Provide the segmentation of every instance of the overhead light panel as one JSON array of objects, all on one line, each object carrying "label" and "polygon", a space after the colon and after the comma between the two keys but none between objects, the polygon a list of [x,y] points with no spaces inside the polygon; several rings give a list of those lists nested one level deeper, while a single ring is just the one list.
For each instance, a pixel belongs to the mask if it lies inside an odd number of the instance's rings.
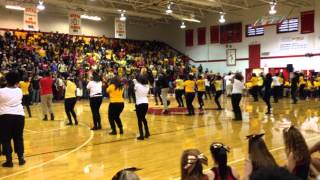
[{"label": "overhead light panel", "polygon": [[90,16],[86,14],[84,14],[80,16],[82,19],[86,19],[96,21],[101,21],[101,17],[97,16]]},{"label": "overhead light panel", "polygon": [[225,23],[226,21],[224,15],[225,17],[225,13],[224,12],[220,12],[220,17],[219,22],[221,23]]},{"label": "overhead light panel", "polygon": [[180,28],[183,29],[187,28],[186,27],[185,23],[182,21]]},{"label": "overhead light panel", "polygon": [[127,18],[126,17],[124,13],[122,13],[120,17],[120,21],[126,21]]},{"label": "overhead light panel", "polygon": [[272,15],[276,14],[277,12],[275,8],[276,8],[277,2],[275,1],[271,2],[270,3],[270,7],[269,14]]},{"label": "overhead light panel", "polygon": [[23,11],[26,9],[24,7],[11,5],[7,5],[4,7],[8,9],[17,10]]},{"label": "overhead light panel", "polygon": [[43,0],[39,0],[39,2],[37,6],[37,8],[40,12],[41,11],[45,9],[44,2]]}]

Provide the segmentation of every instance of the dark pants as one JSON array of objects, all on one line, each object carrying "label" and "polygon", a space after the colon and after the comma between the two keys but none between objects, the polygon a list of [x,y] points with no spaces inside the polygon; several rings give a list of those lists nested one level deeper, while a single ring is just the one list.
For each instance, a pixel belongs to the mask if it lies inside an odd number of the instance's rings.
[{"label": "dark pants", "polygon": [[178,103],[179,107],[184,107],[184,103],[182,97],[182,96],[184,92],[184,90],[182,89],[176,89],[175,92],[175,96]]},{"label": "dark pants", "polygon": [[281,91],[280,86],[274,86],[273,90],[273,94],[274,102],[277,103],[278,103],[279,96],[280,94],[280,89]]},{"label": "dark pants", "polygon": [[192,103],[195,97],[195,93],[186,93],[186,102],[189,115],[190,114],[195,114],[194,112],[194,108]]},{"label": "dark pants", "polygon": [[155,87],[154,90],[154,96],[156,104],[157,106],[158,104],[158,97],[160,100],[161,106],[163,104],[161,96],[161,89],[159,87]]},{"label": "dark pants", "polygon": [[8,114],[4,115],[0,115],[0,143],[2,144],[3,148],[3,154],[11,158],[13,150],[12,151],[11,140],[13,139],[15,153],[17,153],[18,157],[23,157],[24,152],[24,148],[23,131],[25,123],[25,117],[20,115],[11,115]]},{"label": "dark pants", "polygon": [[265,91],[264,98],[263,98],[267,106],[267,112],[269,113],[271,109],[271,105],[270,101],[271,93],[267,91]]},{"label": "dark pants", "polygon": [[242,120],[242,113],[240,107],[240,103],[242,96],[242,94],[232,94],[231,98],[233,110],[235,115],[235,120]]},{"label": "dark pants", "polygon": [[296,98],[297,94],[297,87],[296,86],[292,86],[291,89],[291,98],[293,101],[293,103],[297,103],[297,96]]},{"label": "dark pants", "polygon": [[216,91],[215,98],[215,102],[218,107],[218,109],[221,109],[221,105],[220,104],[219,99],[222,94],[222,90],[218,91]]},{"label": "dark pants", "polygon": [[254,99],[254,101],[258,101],[258,100],[259,86],[253,86],[251,89],[251,93]]},{"label": "dark pants", "polygon": [[26,107],[29,117],[31,117],[31,112],[30,107],[31,101],[29,93],[28,95],[23,95],[22,103],[24,107],[25,106]]},{"label": "dark pants", "polygon": [[140,137],[144,137],[143,129],[143,125],[145,130],[145,135],[148,136],[150,135],[147,121],[145,115],[146,117],[146,114],[148,110],[148,103],[144,103],[142,104],[136,105],[136,113],[138,120],[138,124]]},{"label": "dark pants", "polygon": [[302,100],[306,99],[305,90],[305,86],[303,83],[301,86],[300,84],[299,91],[299,96],[301,100]]},{"label": "dark pants", "polygon": [[201,110],[203,106],[204,106],[203,95],[206,93],[203,91],[198,91],[197,94],[198,102],[200,106],[200,108]]},{"label": "dark pants", "polygon": [[120,134],[123,130],[123,128],[122,123],[120,117],[120,115],[124,108],[124,103],[111,103],[109,104],[108,113],[108,117],[110,125],[111,128],[113,132],[116,132],[116,128],[115,124],[117,124],[117,125],[120,130]]},{"label": "dark pants", "polygon": [[90,97],[90,106],[93,118],[94,127],[96,128],[101,127],[101,119],[99,109],[100,111],[100,107],[102,103],[102,96],[98,96],[100,97]]},{"label": "dark pants", "polygon": [[210,86],[206,86],[205,88],[206,88],[205,98],[207,99],[207,94],[209,97],[210,100],[211,98],[211,91]]},{"label": "dark pants", "polygon": [[76,123],[77,123],[77,119],[76,114],[74,110],[75,104],[76,106],[76,100],[77,102],[76,98],[66,98],[64,102],[65,107],[65,111],[69,121],[69,123],[72,123],[71,114],[73,118]]}]

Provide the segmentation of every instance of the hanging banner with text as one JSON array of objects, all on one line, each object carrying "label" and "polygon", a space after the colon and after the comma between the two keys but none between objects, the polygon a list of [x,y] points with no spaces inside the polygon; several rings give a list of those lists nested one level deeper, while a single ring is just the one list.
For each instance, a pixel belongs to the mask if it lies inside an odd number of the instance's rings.
[{"label": "hanging banner with text", "polygon": [[81,19],[80,15],[81,16],[79,12],[72,11],[70,12],[69,13],[69,34],[74,35],[81,35]]},{"label": "hanging banner with text", "polygon": [[304,50],[308,48],[308,43],[305,37],[301,36],[296,36],[298,37],[282,37],[280,40],[280,51],[287,51],[294,50],[292,51],[300,50]]},{"label": "hanging banner with text", "polygon": [[38,15],[36,7],[26,7],[24,11],[24,30],[37,31],[39,30],[38,17]]},{"label": "hanging banner with text", "polygon": [[126,23],[125,21],[121,21],[119,18],[115,18],[115,38],[125,39],[126,37]]}]

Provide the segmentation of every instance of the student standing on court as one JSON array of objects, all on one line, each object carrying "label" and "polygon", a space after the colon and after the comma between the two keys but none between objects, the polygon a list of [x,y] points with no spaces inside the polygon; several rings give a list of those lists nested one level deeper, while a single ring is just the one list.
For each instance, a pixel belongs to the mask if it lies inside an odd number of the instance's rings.
[{"label": "student standing on court", "polygon": [[177,79],[175,81],[175,97],[177,101],[178,105],[178,107],[184,107],[184,103],[182,98],[184,91],[184,87],[183,83],[184,83],[181,75],[179,75]]},{"label": "student standing on court", "polygon": [[271,114],[271,105],[270,100],[271,94],[271,90],[272,80],[273,82],[272,77],[272,76],[269,72],[266,76],[265,80],[264,81],[264,86],[265,90],[264,95],[264,100],[267,106],[267,110],[266,114]]},{"label": "student standing on court", "polygon": [[25,165],[24,154],[24,148],[23,133],[25,121],[24,112],[22,104],[22,100],[23,96],[22,89],[18,88],[18,84],[20,79],[19,73],[11,71],[6,75],[7,87],[0,89],[0,142],[3,146],[3,153],[6,157],[6,162],[1,165],[4,167],[13,167],[12,156],[12,152],[13,152],[11,144],[11,140],[13,139],[15,152],[18,155],[19,165]]},{"label": "student standing on court", "polygon": [[30,86],[30,82],[29,81],[28,76],[24,76],[22,81],[19,82],[19,86],[22,91],[23,94],[22,105],[26,107],[29,117],[31,118],[31,112],[30,108],[31,102],[29,90]]},{"label": "student standing on court", "polygon": [[231,81],[232,85],[232,94],[231,98],[233,110],[235,115],[235,119],[233,120],[242,120],[242,113],[240,108],[240,104],[244,87],[243,78],[243,77],[240,73],[236,73]]},{"label": "student standing on court", "polygon": [[[149,138],[150,134],[147,121],[145,116],[148,110],[148,95],[149,89],[148,80],[146,76],[144,75],[140,75],[135,82],[135,86],[136,106],[136,113],[138,121],[139,133],[139,137],[136,138],[139,140],[144,140],[144,138]],[[143,130],[143,126],[144,126],[145,132],[144,134]]]},{"label": "student standing on court", "polygon": [[165,72],[161,72],[163,73],[160,73],[159,79],[159,83],[161,90],[161,96],[164,107],[164,109],[163,113],[165,114],[169,114],[168,105],[169,107],[169,100],[167,99],[169,88],[169,79]]},{"label": "student standing on court", "polygon": [[90,106],[92,114],[93,120],[93,128],[90,129],[93,130],[98,130],[102,128],[101,125],[100,107],[102,103],[102,84],[100,76],[95,72],[92,75],[91,80],[87,85],[87,87],[86,87],[89,91],[89,96]]},{"label": "student standing on court", "polygon": [[197,95],[199,106],[200,106],[199,109],[202,110],[204,105],[203,96],[205,93],[205,81],[201,75],[200,75],[197,81],[196,80],[197,90]]},{"label": "student standing on court", "polygon": [[292,79],[291,80],[291,98],[293,102],[291,103],[296,104],[298,100],[297,99],[297,93],[299,81],[299,74],[295,72]]},{"label": "student standing on court", "polygon": [[223,84],[222,77],[219,75],[218,74],[215,78],[214,82],[215,92],[215,103],[216,103],[218,107],[217,110],[222,110],[222,109],[219,99],[221,97],[222,93],[222,88]]},{"label": "student standing on court", "polygon": [[254,99],[254,102],[257,102],[258,100],[258,94],[259,90],[258,81],[259,80],[255,73],[253,73],[251,79],[252,86],[251,91],[251,93]]},{"label": "student standing on court", "polygon": [[110,125],[112,131],[108,134],[112,135],[116,135],[117,133],[116,127],[115,123],[118,126],[120,134],[123,134],[123,126],[120,117],[121,112],[123,111],[124,107],[123,90],[124,92],[123,85],[120,80],[117,76],[112,79],[111,80],[109,85],[106,91],[109,94],[110,100],[108,111],[108,117]]},{"label": "student standing on court", "polygon": [[65,83],[66,84],[65,91],[64,101],[65,111],[68,118],[69,123],[66,125],[73,125],[72,119],[71,118],[71,114],[75,122],[75,125],[78,125],[78,123],[75,111],[74,112],[74,108],[76,104],[77,100],[76,95],[77,87],[74,81],[74,78],[69,76]]},{"label": "student standing on court", "polygon": [[274,102],[277,103],[278,103],[278,101],[280,93],[281,87],[279,86],[281,86],[278,75],[280,74],[276,73],[278,74],[274,74],[276,75],[272,77],[273,81],[273,92]]},{"label": "student standing on court", "polygon": [[189,79],[184,82],[185,92],[186,102],[188,113],[188,115],[195,115],[193,104],[192,104],[195,97],[195,88],[196,82],[195,84],[194,78],[192,74],[189,74]]},{"label": "student standing on court", "polygon": [[53,80],[51,76],[50,75],[49,71],[45,71],[47,72],[44,72],[44,77],[40,79],[40,95],[42,111],[44,116],[43,120],[46,121],[48,120],[48,116],[47,115],[48,111],[49,111],[51,118],[51,120],[54,120],[54,115],[52,107],[52,97],[53,99],[52,90]]}]

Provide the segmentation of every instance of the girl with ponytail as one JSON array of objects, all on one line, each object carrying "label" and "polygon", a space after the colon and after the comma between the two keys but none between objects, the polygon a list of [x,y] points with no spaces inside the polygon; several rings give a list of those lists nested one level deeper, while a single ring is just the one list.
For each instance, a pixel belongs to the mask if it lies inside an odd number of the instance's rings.
[{"label": "girl with ponytail", "polygon": [[229,151],[229,147],[221,143],[213,143],[210,147],[211,154],[215,165],[208,173],[207,175],[209,180],[236,180],[240,179],[240,177],[236,170],[231,167],[227,165],[227,154]]}]

